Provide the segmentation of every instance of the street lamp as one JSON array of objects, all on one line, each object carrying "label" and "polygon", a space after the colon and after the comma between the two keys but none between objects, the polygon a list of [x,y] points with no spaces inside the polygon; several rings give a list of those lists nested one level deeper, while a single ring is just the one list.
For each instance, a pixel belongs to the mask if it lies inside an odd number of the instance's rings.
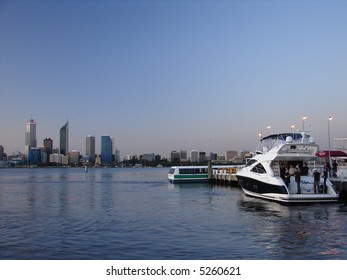
[{"label": "street lamp", "polygon": [[306,118],[307,120],[307,116],[304,115],[302,118],[302,129],[304,133],[305,129],[305,123],[304,125]]},{"label": "street lamp", "polygon": [[291,126],[293,137],[293,141],[294,139],[294,131],[295,125],[293,123]]},{"label": "street lamp", "polygon": [[271,126],[269,124],[266,129],[267,129],[268,133],[267,131],[268,136],[270,134],[269,131],[271,128]]},{"label": "street lamp", "polygon": [[330,140],[330,123],[333,119],[330,115],[328,118],[328,151],[329,163],[331,166],[331,155]]}]

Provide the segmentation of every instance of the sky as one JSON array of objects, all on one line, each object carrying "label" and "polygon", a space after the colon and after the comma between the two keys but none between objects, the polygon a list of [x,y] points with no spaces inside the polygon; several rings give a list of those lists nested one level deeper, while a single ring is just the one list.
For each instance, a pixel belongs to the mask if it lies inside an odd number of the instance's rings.
[{"label": "sky", "polygon": [[25,124],[31,117],[37,122],[37,144],[43,147],[43,138],[51,137],[55,147],[59,147],[59,130],[68,119],[70,127],[69,148],[85,152],[85,139],[88,134],[96,137],[96,151],[100,153],[100,137],[106,134],[114,138],[115,145],[123,157],[129,154],[157,153],[168,157],[172,150],[197,150],[222,154],[227,150],[255,150],[259,140],[258,133],[266,134],[292,131],[291,125],[295,125],[295,130],[303,127],[302,115],[308,116],[303,125],[310,131],[322,149],[328,149],[328,116],[334,117],[329,124],[331,146],[335,137],[347,137],[347,1],[338,0],[268,1],[177,0],[149,1],[74,0],[70,1],[38,0],[0,0],[0,143],[8,154],[24,150]]}]

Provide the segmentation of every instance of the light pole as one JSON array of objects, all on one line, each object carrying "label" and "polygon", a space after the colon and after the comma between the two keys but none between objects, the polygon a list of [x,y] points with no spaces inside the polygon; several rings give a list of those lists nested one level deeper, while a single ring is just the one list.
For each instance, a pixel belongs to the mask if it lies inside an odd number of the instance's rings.
[{"label": "light pole", "polygon": [[295,126],[293,123],[291,126],[293,139],[294,141],[294,130]]},{"label": "light pole", "polygon": [[329,163],[331,166],[331,155],[330,140],[330,123],[333,119],[330,115],[328,118],[328,153]]},{"label": "light pole", "polygon": [[305,121],[307,118],[308,117],[304,115],[302,118],[302,127],[303,133],[305,130]]},{"label": "light pole", "polygon": [[268,136],[270,134],[269,131],[271,128],[271,126],[269,124],[266,129],[267,129],[268,133],[267,131]]}]

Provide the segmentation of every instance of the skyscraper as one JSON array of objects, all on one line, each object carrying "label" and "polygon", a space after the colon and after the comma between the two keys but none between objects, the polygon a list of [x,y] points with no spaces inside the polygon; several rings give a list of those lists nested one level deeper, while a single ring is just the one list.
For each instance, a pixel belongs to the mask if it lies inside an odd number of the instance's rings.
[{"label": "skyscraper", "polygon": [[49,158],[53,151],[53,140],[50,138],[45,138],[43,142],[44,148],[44,150],[47,155],[47,159],[49,162]]},{"label": "skyscraper", "polygon": [[62,128],[61,126],[60,133],[60,154],[62,154],[67,155],[68,151],[68,137],[69,133],[68,128],[68,120]]},{"label": "skyscraper", "polygon": [[89,134],[86,138],[86,160],[88,160],[90,162],[95,162],[95,137],[90,135]]},{"label": "skyscraper", "polygon": [[26,124],[25,141],[25,149],[24,153],[26,157],[28,157],[30,148],[34,148],[37,147],[36,130],[36,122],[35,122],[32,117]]},{"label": "skyscraper", "polygon": [[111,137],[107,135],[103,135],[102,137],[101,135],[101,156],[102,164],[110,164],[112,161],[112,156],[113,158],[112,151],[112,141]]}]

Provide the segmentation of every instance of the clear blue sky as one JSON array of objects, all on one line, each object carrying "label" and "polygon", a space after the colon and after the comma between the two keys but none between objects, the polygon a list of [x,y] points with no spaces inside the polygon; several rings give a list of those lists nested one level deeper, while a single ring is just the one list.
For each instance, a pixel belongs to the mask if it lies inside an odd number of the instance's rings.
[{"label": "clear blue sky", "polygon": [[121,156],[154,152],[169,156],[170,150],[193,149],[222,153],[226,150],[255,149],[260,131],[267,134],[266,127],[271,124],[271,133],[289,131],[292,124],[302,128],[302,115],[308,115],[306,122],[322,149],[327,148],[327,119],[330,114],[334,118],[331,124],[331,137],[347,137],[347,1],[206,1],[92,1],[15,1],[0,0],[0,143],[8,154],[24,148],[25,123],[33,116],[37,123],[37,136],[39,146],[45,137],[52,137],[55,146],[59,145],[59,129],[69,118],[70,126],[70,148],[85,150],[85,137],[89,134],[96,136],[98,152],[102,133],[114,137]]}]

